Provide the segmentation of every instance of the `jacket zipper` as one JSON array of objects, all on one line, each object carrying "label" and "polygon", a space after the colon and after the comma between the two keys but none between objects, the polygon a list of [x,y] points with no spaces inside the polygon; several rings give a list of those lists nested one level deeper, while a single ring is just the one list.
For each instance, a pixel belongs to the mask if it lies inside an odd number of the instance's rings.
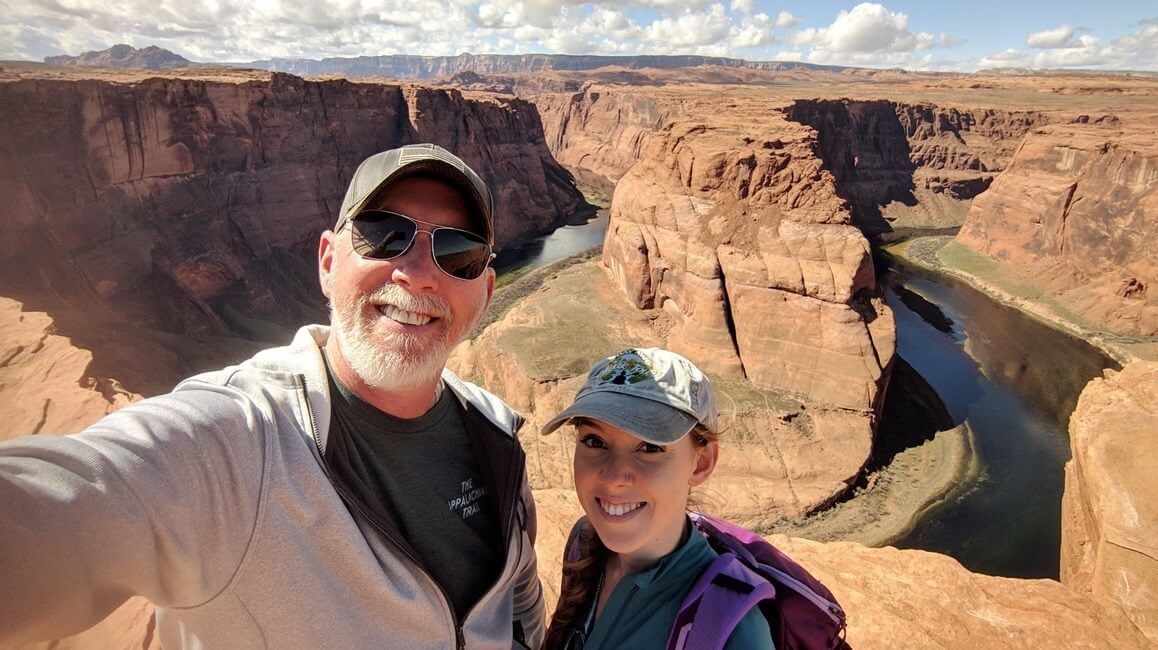
[{"label": "jacket zipper", "polygon": [[455,632],[456,650],[465,650],[466,646],[463,628],[449,601],[449,596],[433,577],[423,569],[420,561],[411,553],[377,524],[334,478],[324,459],[324,451],[320,439],[317,424],[309,400],[305,376],[299,374],[297,377],[299,385],[303,392],[306,409],[310,422],[311,434],[322,460],[321,465],[324,472],[331,484],[344,502],[354,510],[392,546],[404,556],[413,562],[417,570],[433,584],[440,595],[453,624]]},{"label": "jacket zipper", "polygon": [[[510,547],[512,543],[518,543],[520,547],[516,554],[515,563],[516,569],[522,557],[522,548],[521,550],[522,539],[521,535],[517,542],[512,541],[512,535],[515,522],[518,517],[518,511],[519,503],[522,501],[521,494],[511,501],[511,506],[514,510],[511,515],[505,535],[504,542],[504,564],[506,561],[506,557],[510,555]],[[508,470],[507,475],[515,477],[513,485],[509,482],[505,489],[509,492],[511,489],[518,489],[522,482],[523,474],[525,467],[525,463],[518,463],[518,453],[513,453],[511,461],[512,465],[517,465],[514,472]],[[466,617],[469,617],[477,602],[467,611]],[[498,581],[484,595],[486,595],[498,585]],[[465,644],[459,646],[459,650],[464,650]],[[502,579],[503,572],[498,577],[500,583]],[[524,509],[524,518],[526,517],[526,513]]]}]

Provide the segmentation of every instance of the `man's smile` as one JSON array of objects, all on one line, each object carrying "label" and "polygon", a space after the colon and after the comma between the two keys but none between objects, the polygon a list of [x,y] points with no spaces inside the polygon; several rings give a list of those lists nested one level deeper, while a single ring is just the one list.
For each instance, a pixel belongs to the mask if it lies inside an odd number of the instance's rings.
[{"label": "man's smile", "polygon": [[403,310],[393,305],[385,304],[376,306],[377,311],[389,318],[393,320],[404,324],[422,326],[434,320],[432,316],[425,314]]}]

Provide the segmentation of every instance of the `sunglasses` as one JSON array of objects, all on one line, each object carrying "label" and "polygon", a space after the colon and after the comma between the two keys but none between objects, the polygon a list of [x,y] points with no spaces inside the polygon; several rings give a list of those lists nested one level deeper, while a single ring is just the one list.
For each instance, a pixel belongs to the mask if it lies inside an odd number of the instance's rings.
[{"label": "sunglasses", "polygon": [[481,276],[494,257],[486,240],[473,232],[434,224],[409,217],[399,213],[382,210],[364,210],[351,220],[352,241],[354,250],[365,259],[389,260],[402,256],[411,248],[419,231],[428,232],[431,236],[432,255],[438,267],[447,275],[464,280],[472,280]]}]

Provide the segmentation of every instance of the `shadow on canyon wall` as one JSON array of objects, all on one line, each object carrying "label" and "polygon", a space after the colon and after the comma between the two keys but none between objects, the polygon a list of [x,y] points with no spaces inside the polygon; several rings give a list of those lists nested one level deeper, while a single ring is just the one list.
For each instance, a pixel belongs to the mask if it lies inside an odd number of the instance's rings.
[{"label": "shadow on canyon wall", "polygon": [[0,98],[0,193],[9,198],[8,217],[0,222],[0,294],[22,302],[24,311],[45,311],[54,319],[56,332],[95,355],[89,374],[118,378],[129,391],[148,395],[161,392],[191,373],[239,360],[261,346],[285,342],[298,324],[326,320],[327,312],[316,276],[317,237],[333,220],[354,168],[371,154],[408,143],[430,140],[455,151],[487,179],[498,206],[495,235],[502,245],[516,245],[591,211],[571,176],[548,151],[536,106],[511,97],[489,102],[465,98],[459,91],[331,81],[318,82],[276,73],[269,78],[238,83],[186,78],[152,78],[133,85],[100,80],[23,79],[4,83]]}]

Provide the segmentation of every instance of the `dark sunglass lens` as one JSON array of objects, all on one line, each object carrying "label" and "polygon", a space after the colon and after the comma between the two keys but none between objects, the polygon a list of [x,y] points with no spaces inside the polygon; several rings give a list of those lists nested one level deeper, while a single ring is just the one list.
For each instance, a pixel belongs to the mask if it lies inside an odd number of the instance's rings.
[{"label": "dark sunglass lens", "polygon": [[490,259],[490,248],[482,238],[469,232],[445,229],[437,229],[434,234],[433,245],[435,258],[439,266],[448,274],[461,279],[475,279],[484,272]]},{"label": "dark sunglass lens", "polygon": [[404,253],[413,241],[417,228],[414,222],[399,215],[381,211],[363,211],[352,221],[354,250],[364,257],[383,260],[391,259]]}]

